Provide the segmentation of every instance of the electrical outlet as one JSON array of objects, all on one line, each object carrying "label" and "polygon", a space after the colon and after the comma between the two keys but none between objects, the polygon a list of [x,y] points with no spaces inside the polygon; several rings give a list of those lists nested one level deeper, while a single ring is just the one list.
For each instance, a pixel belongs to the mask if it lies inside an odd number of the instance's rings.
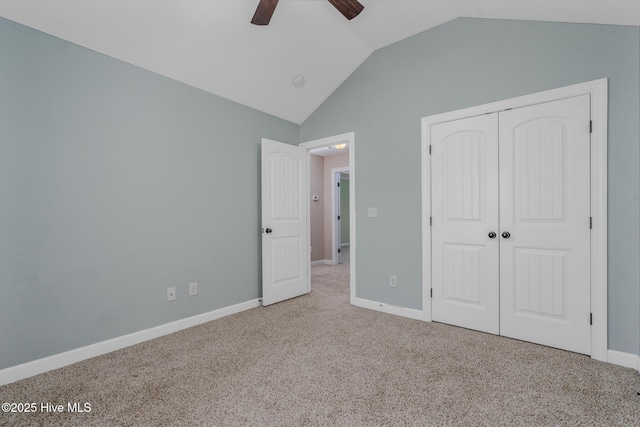
[{"label": "electrical outlet", "polygon": [[397,287],[397,279],[396,275],[390,275],[389,278],[389,286],[393,287]]},{"label": "electrical outlet", "polygon": [[368,207],[368,217],[377,217],[377,208],[375,207]]},{"label": "electrical outlet", "polygon": [[174,287],[170,287],[168,288],[167,289],[167,301],[174,301],[176,298],[176,288]]},{"label": "electrical outlet", "polygon": [[189,296],[193,296],[197,295],[198,289],[198,284],[197,282],[193,282],[189,284]]}]

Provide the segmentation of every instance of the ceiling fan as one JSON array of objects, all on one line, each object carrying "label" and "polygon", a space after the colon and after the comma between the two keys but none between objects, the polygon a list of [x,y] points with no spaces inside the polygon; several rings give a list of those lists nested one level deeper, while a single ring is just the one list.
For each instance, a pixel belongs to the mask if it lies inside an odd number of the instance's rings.
[{"label": "ceiling fan", "polygon": [[[260,1],[253,17],[251,23],[257,25],[268,25],[278,2],[278,0],[260,0]],[[331,4],[349,20],[355,18],[364,8],[364,6],[356,0],[328,0]]]}]

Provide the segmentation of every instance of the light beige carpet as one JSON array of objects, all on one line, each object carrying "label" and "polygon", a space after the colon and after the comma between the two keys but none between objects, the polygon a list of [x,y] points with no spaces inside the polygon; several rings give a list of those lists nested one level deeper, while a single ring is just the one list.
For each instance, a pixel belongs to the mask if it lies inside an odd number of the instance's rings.
[{"label": "light beige carpet", "polygon": [[22,381],[0,388],[0,402],[91,403],[91,413],[78,414],[0,414],[0,425],[86,425],[161,426],[184,425],[227,426],[367,426],[506,425],[629,426],[640,425],[640,375],[633,370],[594,361],[585,356],[436,323],[415,321],[349,306],[348,265],[313,267],[313,293],[269,307],[250,310]]}]

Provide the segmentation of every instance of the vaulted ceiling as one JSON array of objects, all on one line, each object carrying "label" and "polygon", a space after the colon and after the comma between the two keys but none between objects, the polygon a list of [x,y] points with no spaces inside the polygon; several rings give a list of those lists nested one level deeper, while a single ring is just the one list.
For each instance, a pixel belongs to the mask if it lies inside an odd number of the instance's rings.
[{"label": "vaulted ceiling", "polygon": [[[473,17],[627,25],[640,26],[640,0],[358,0],[366,7],[358,17],[348,22],[327,0],[280,0],[269,26],[254,26],[250,22],[259,0],[0,0],[0,16],[129,63],[295,123],[301,123],[375,50],[458,17]],[[298,88],[291,83],[296,76],[304,76],[304,85]]]}]

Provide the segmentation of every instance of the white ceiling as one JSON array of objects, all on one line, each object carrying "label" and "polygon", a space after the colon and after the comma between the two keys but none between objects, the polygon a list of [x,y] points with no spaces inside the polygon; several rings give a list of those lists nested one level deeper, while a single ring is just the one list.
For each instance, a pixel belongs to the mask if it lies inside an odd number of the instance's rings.
[{"label": "white ceiling", "polygon": [[[280,0],[270,24],[266,28],[249,24],[259,0],[0,0],[0,16],[267,113],[300,124],[375,50],[458,17],[476,17],[631,25],[640,26],[640,0],[359,0],[366,7],[358,17],[348,22],[327,0]],[[303,74],[307,83],[301,88],[294,88],[292,78]]]}]

